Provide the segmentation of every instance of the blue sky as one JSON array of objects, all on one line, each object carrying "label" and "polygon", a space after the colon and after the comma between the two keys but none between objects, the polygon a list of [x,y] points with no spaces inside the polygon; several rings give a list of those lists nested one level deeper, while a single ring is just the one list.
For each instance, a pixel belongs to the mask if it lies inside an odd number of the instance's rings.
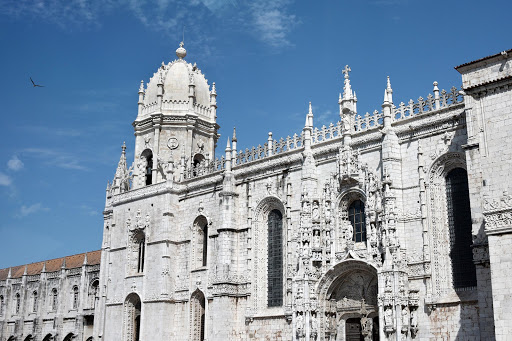
[{"label": "blue sky", "polygon": [[[265,143],[269,130],[277,138],[301,132],[308,102],[312,102],[316,126],[338,121],[337,97],[343,86],[341,68],[350,64],[352,87],[357,92],[359,113],[380,109],[387,76],[391,77],[395,104],[427,95],[432,89],[432,81],[438,81],[441,89],[461,85],[460,77],[453,66],[512,48],[510,21],[512,5],[509,1],[430,1],[395,0],[323,1],[264,0],[260,1],[223,0],[156,1],[116,0],[0,0],[0,93],[3,129],[0,135],[0,268],[99,249],[102,236],[102,212],[107,181],[113,179],[123,141],[127,142],[129,159],[133,160],[133,122],[137,112],[137,93],[141,78],[146,82],[161,63],[173,60],[185,25],[186,60],[197,63],[210,82],[216,81],[218,96],[218,122],[221,127],[220,153],[235,125],[240,148]],[[29,76],[45,88],[32,88]]]}]

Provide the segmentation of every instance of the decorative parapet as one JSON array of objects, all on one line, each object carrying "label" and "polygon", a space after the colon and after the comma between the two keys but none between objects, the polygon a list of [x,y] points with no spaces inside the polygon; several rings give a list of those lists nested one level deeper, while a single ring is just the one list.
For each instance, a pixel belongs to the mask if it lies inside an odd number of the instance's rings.
[{"label": "decorative parapet", "polygon": [[167,190],[167,183],[165,182],[147,186],[119,194],[113,196],[107,204],[114,205],[114,206],[119,204],[136,200],[141,198],[148,197],[163,193]]},{"label": "decorative parapet", "polygon": [[100,264],[95,264],[97,265],[91,265],[87,266],[87,272],[95,272],[100,271]]},{"label": "decorative parapet", "polygon": [[504,191],[502,197],[498,199],[491,199],[486,195],[484,195],[484,212],[483,212],[485,224],[485,231],[487,235],[510,233],[512,233],[512,195],[509,195],[507,191]]},{"label": "decorative parapet", "polygon": [[204,160],[196,165],[193,165],[189,167],[185,167],[184,175],[184,179],[189,179],[202,176],[211,174],[225,170],[225,158],[223,155],[221,158],[217,158],[214,160],[209,162]]}]

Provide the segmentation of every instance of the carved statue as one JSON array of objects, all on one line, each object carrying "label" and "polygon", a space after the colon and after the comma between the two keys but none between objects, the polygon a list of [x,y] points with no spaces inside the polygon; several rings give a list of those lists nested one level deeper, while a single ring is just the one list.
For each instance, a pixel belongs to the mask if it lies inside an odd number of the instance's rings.
[{"label": "carved statue", "polygon": [[304,320],[302,315],[300,314],[298,314],[296,318],[296,328],[297,336],[300,340],[304,334]]},{"label": "carved statue", "polygon": [[316,336],[318,331],[318,321],[316,315],[311,315],[311,334]]},{"label": "carved statue", "polygon": [[325,218],[326,222],[330,222],[331,220],[331,210],[330,203],[331,202],[327,201],[325,203]]},{"label": "carved statue", "polygon": [[314,201],[313,203],[312,214],[312,218],[315,220],[319,220],[320,218],[319,205],[317,201]]},{"label": "carved statue", "polygon": [[361,319],[361,327],[363,336],[365,341],[371,341],[372,339],[373,323],[372,319],[367,317],[368,316],[363,316]]},{"label": "carved statue", "polygon": [[386,307],[385,310],[384,315],[385,325],[388,326],[392,326],[393,324],[392,308],[390,307]]},{"label": "carved statue", "polygon": [[313,237],[314,248],[315,247],[320,247],[320,231],[318,230],[314,230]]},{"label": "carved statue", "polygon": [[392,291],[392,286],[391,275],[388,274],[386,277],[385,285],[386,291]]},{"label": "carved statue", "polygon": [[402,327],[407,327],[409,323],[409,312],[407,306],[404,306],[402,309]]},{"label": "carved statue", "polygon": [[417,313],[416,310],[412,309],[410,313],[410,322],[411,328],[417,329],[418,325],[417,317]]}]

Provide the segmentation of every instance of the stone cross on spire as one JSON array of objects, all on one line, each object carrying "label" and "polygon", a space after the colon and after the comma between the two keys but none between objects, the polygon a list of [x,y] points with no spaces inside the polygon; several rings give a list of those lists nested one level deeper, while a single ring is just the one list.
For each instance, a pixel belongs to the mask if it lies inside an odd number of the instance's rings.
[{"label": "stone cross on spire", "polygon": [[344,88],[343,97],[344,99],[348,99],[353,97],[352,91],[349,78],[349,72],[351,72],[351,68],[347,65],[346,65],[342,72],[344,75]]},{"label": "stone cross on spire", "polygon": [[343,75],[344,73],[344,78],[347,79],[349,78],[349,72],[351,72],[351,69],[347,64],[344,69],[342,71]]}]

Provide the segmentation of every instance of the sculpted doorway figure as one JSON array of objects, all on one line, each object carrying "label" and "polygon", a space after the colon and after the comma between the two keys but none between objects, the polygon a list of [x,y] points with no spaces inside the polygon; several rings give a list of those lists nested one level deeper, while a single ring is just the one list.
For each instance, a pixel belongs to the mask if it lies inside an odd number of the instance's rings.
[{"label": "sculpted doorway figure", "polygon": [[377,297],[378,290],[377,273],[374,267],[362,261],[356,260],[348,260],[338,264],[323,277],[319,286],[319,302],[323,310],[324,326],[323,331],[326,341],[366,341],[379,340],[379,327]]}]

